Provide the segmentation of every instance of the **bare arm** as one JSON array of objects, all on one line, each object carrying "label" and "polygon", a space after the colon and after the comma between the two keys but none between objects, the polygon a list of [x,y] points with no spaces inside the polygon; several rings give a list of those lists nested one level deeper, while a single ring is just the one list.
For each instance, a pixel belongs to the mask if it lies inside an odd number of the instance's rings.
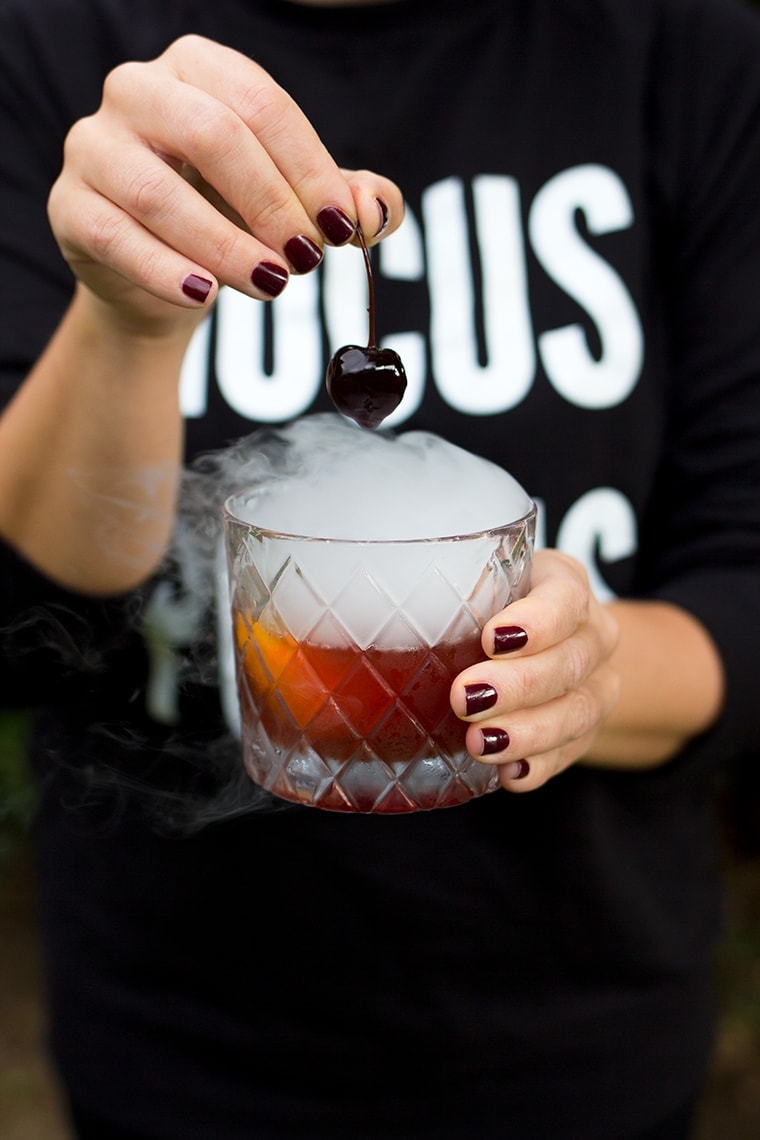
[{"label": "bare arm", "polygon": [[653,766],[668,760],[694,736],[708,729],[719,714],[723,700],[723,670],[717,650],[703,626],[686,611],[668,603],[653,601],[616,601],[609,606],[621,634],[610,661],[620,680],[620,699],[584,755],[583,760],[600,766],[629,767]]},{"label": "bare arm", "polygon": [[339,246],[353,239],[359,223],[369,242],[395,229],[404,215],[399,188],[378,174],[340,171],[300,109],[259,65],[234,51],[197,36],[186,36],[152,62],[123,64],[107,77],[99,111],[73,125],[66,142],[63,168],[51,192],[48,211],[55,238],[78,281],[76,296],[53,339],[0,421],[0,534],[59,583],[85,592],[108,593],[129,589],[149,575],[160,560],[171,529],[182,453],[182,428],[178,402],[178,380],[183,354],[193,331],[225,284],[263,302],[283,291],[291,273],[307,273],[321,261],[325,240]]},{"label": "bare arm", "polygon": [[43,356],[0,420],[0,530],[26,558],[67,587],[93,593],[109,593],[127,589],[144,579],[160,560],[171,531],[182,449],[182,429],[177,396],[179,370],[190,329],[159,337],[144,336],[110,318],[107,308],[80,286],[73,302]]}]

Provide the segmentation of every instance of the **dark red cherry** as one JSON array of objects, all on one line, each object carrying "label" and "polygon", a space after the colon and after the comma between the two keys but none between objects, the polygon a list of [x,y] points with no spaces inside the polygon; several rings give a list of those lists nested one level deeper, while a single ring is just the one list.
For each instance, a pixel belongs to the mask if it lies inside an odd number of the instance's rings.
[{"label": "dark red cherry", "polygon": [[330,360],[327,371],[327,390],[336,408],[364,428],[375,429],[394,411],[401,401],[407,385],[407,381],[403,364],[397,353],[391,349],[370,345],[366,348],[350,345],[339,349]]},{"label": "dark red cherry", "polygon": [[338,412],[352,419],[362,428],[375,429],[394,411],[401,401],[408,385],[403,362],[393,349],[377,347],[375,335],[374,285],[369,253],[361,230],[357,226],[357,234],[364,258],[367,275],[369,299],[369,334],[367,348],[349,345],[338,349],[329,361],[326,374],[326,388]]}]

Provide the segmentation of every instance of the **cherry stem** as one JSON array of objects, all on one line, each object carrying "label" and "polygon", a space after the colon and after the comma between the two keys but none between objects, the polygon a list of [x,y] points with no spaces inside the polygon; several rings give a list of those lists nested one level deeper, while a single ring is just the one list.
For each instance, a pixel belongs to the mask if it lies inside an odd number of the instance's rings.
[{"label": "cherry stem", "polygon": [[357,225],[356,232],[362,252],[366,269],[368,292],[369,333],[368,342],[368,348],[376,347],[375,314],[374,280],[371,265],[371,261],[369,251],[361,228]]}]

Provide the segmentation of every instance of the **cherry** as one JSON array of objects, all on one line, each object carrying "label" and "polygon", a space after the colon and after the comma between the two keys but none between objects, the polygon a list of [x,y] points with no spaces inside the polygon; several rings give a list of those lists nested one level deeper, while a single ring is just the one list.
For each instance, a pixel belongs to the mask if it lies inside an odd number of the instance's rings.
[{"label": "cherry", "polygon": [[360,426],[369,429],[376,429],[398,405],[403,397],[407,382],[403,365],[397,353],[390,349],[369,344],[366,348],[353,345],[344,346],[335,353],[327,368],[327,390],[338,411],[352,419]]},{"label": "cherry", "polygon": [[376,343],[374,285],[369,252],[361,229],[357,227],[357,234],[363,254],[367,276],[369,299],[369,334],[367,347],[349,345],[338,349],[329,361],[326,376],[327,391],[337,410],[365,429],[376,429],[399,404],[406,390],[407,380],[403,364],[398,354],[391,349],[378,347]]}]

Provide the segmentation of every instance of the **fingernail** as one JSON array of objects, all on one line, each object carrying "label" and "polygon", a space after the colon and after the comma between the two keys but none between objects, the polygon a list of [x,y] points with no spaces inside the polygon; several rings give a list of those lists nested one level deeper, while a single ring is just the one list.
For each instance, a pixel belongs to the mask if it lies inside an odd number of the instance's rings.
[{"label": "fingernail", "polygon": [[509,626],[507,627],[499,627],[494,630],[494,635],[493,650],[494,654],[503,654],[513,652],[522,648],[527,644],[528,636],[525,630],[518,626]]},{"label": "fingernail", "polygon": [[317,222],[322,232],[331,243],[338,246],[345,244],[353,238],[356,232],[356,225],[341,208],[329,206],[322,209],[317,216]]},{"label": "fingernail", "polygon": [[[481,755],[490,755],[503,751],[509,746],[510,740],[508,733],[502,729],[496,728],[489,728],[481,730],[482,744]],[[513,767],[511,764],[506,767]]]},{"label": "fingernail", "polygon": [[496,703],[498,695],[495,689],[490,684],[471,684],[464,687],[466,716],[473,715],[491,708]]},{"label": "fingernail", "polygon": [[530,772],[530,766],[527,760],[521,759],[504,765],[503,770],[503,775],[506,779],[513,780],[521,780],[528,776]]},{"label": "fingernail", "polygon": [[306,273],[314,269],[322,260],[323,252],[307,235],[298,235],[288,240],[284,248],[286,256],[297,273]]},{"label": "fingernail", "polygon": [[195,274],[189,274],[181,281],[181,288],[183,293],[188,297],[201,303],[205,302],[212,288],[212,281]]},{"label": "fingernail", "polygon": [[251,280],[254,286],[271,297],[276,297],[282,292],[288,281],[288,272],[278,264],[266,261],[262,261],[255,266],[251,274]]},{"label": "fingernail", "polygon": [[379,198],[375,199],[379,210],[380,218],[380,224],[374,236],[379,237],[386,229],[389,223],[389,211],[387,206],[383,200]]}]

